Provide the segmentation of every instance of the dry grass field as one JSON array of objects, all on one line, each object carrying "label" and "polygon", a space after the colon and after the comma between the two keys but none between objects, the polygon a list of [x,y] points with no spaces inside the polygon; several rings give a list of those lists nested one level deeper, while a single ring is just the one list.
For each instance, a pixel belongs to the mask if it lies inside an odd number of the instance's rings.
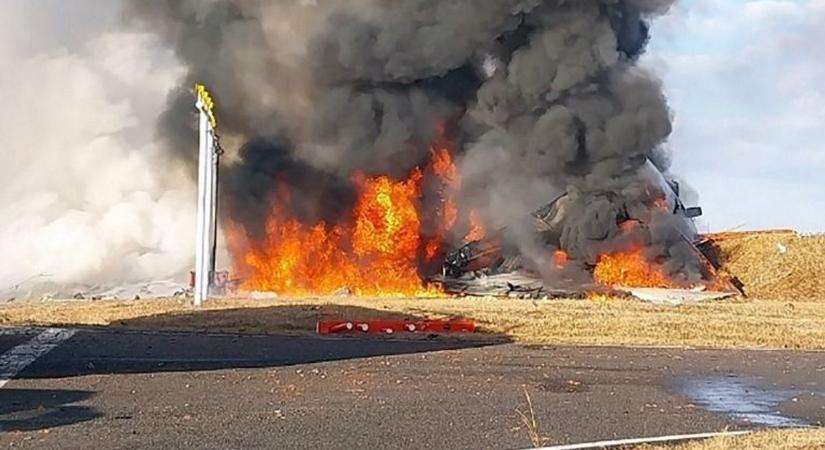
[{"label": "dry grass field", "polygon": [[815,235],[804,235],[791,231],[768,231],[764,232],[740,232],[720,233],[710,236],[717,242],[727,271],[739,277],[746,285],[746,293],[751,297],[767,300],[825,301],[825,234]]},{"label": "dry grass field", "polygon": [[740,300],[680,306],[653,305],[629,299],[565,300],[528,301],[486,298],[397,299],[338,297],[323,298],[225,299],[210,300],[203,308],[194,309],[184,299],[170,299],[127,301],[74,301],[24,304],[0,308],[0,325],[24,325],[99,326],[144,329],[254,333],[314,333],[316,320],[325,318],[468,317],[475,319],[481,330],[479,338],[500,337],[524,342],[610,345],[617,344],[684,346],[731,348],[738,347],[812,349],[825,349],[825,302],[786,302],[751,300]]},{"label": "dry grass field", "polygon": [[785,430],[767,431],[739,437],[725,437],[691,442],[675,445],[652,446],[648,445],[635,447],[633,450],[757,450],[825,450],[825,429],[815,429],[809,430],[801,429],[799,430]]},{"label": "dry grass field", "polygon": [[0,325],[26,325],[93,326],[164,330],[254,333],[314,333],[317,320],[325,318],[359,319],[425,317],[466,317],[475,319],[482,332],[470,338],[499,338],[524,342],[609,345],[615,344],[734,348],[780,348],[825,350],[825,236],[804,236],[791,232],[761,232],[757,233],[727,233],[714,236],[729,271],[738,275],[747,285],[748,298],[679,306],[654,305],[626,298],[604,298],[589,300],[545,300],[537,301],[489,298],[459,298],[413,299],[334,297],[250,299],[246,298],[212,299],[201,309],[193,309],[186,300],[178,298],[125,301],[66,301],[24,302],[0,307]]}]

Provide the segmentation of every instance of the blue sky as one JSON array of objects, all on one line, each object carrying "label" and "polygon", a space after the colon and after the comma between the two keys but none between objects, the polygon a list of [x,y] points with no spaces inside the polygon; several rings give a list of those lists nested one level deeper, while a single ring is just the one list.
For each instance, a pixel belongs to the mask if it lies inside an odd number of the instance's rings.
[{"label": "blue sky", "polygon": [[675,119],[675,131],[668,144],[674,153],[673,171],[685,179],[699,194],[699,202],[705,209],[702,229],[716,230],[790,227],[805,231],[825,231],[825,0],[681,0],[668,15],[656,21],[649,53],[643,61],[663,78]]}]

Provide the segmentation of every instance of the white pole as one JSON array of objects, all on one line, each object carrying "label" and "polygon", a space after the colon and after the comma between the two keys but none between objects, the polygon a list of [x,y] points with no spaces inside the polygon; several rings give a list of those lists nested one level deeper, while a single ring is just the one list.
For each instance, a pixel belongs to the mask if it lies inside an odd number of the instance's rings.
[{"label": "white pole", "polygon": [[211,151],[210,165],[211,179],[210,204],[210,212],[209,253],[209,270],[212,274],[212,282],[214,283],[216,259],[217,229],[218,224],[217,222],[218,168],[221,150],[213,127],[210,136],[211,136],[211,143],[210,147]]},{"label": "white pole", "polygon": [[202,239],[203,266],[201,270],[204,275],[205,282],[202,285],[203,292],[202,299],[208,298],[213,280],[212,279],[213,275],[211,270],[212,264],[211,265],[212,246],[213,212],[212,195],[214,180],[214,174],[212,161],[214,153],[214,147],[213,130],[210,122],[207,122],[206,144],[207,154],[205,162],[206,177],[204,199],[205,214],[204,235]]},{"label": "white pole", "polygon": [[204,265],[202,269],[205,276],[206,282],[203,286],[204,291],[203,295],[203,299],[208,298],[214,275],[212,272],[212,242],[214,223],[214,207],[213,200],[214,172],[213,168],[214,148],[214,138],[213,129],[210,122],[208,123],[207,136],[207,158],[205,162],[206,166],[206,189],[204,203],[206,208],[203,243]]},{"label": "white pole", "polygon": [[210,253],[208,249],[209,235],[208,216],[212,210],[209,201],[211,194],[208,184],[209,167],[211,158],[211,154],[209,134],[210,123],[202,97],[198,95],[196,106],[199,112],[199,155],[197,221],[194,299],[194,306],[200,306],[208,295],[209,278],[207,261]]}]

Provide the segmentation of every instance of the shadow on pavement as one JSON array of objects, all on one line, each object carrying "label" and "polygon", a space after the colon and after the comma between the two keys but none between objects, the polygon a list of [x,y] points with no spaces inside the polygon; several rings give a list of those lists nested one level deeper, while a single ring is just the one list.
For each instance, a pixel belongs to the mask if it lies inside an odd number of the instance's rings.
[{"label": "shadow on pavement", "polygon": [[416,334],[323,336],[314,334],[316,321],[323,318],[333,318],[353,320],[379,318],[389,319],[422,318],[388,311],[343,305],[290,305],[282,306],[203,311],[188,311],[148,316],[119,322],[109,327],[80,330],[73,338],[33,364],[17,377],[24,378],[49,378],[79,376],[93,374],[149,373],[273,367],[341,360],[490,346],[510,342],[509,337],[490,333],[466,335],[420,335]]},{"label": "shadow on pavement", "polygon": [[93,394],[92,392],[71,390],[48,390],[14,389],[5,388],[0,390],[0,432],[19,431],[31,431],[45,429],[88,421],[101,416],[92,408],[75,404],[89,399]]}]

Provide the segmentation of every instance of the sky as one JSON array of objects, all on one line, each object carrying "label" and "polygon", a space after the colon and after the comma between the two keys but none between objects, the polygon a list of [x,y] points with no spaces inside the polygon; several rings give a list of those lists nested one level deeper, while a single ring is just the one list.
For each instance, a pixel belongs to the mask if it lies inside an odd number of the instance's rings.
[{"label": "sky", "polygon": [[668,144],[673,152],[673,171],[699,192],[699,204],[706,210],[700,228],[714,231],[738,229],[792,228],[808,232],[825,232],[825,0],[680,0],[669,15],[655,21],[650,49],[643,61],[663,78],[674,118],[674,132]]}]

